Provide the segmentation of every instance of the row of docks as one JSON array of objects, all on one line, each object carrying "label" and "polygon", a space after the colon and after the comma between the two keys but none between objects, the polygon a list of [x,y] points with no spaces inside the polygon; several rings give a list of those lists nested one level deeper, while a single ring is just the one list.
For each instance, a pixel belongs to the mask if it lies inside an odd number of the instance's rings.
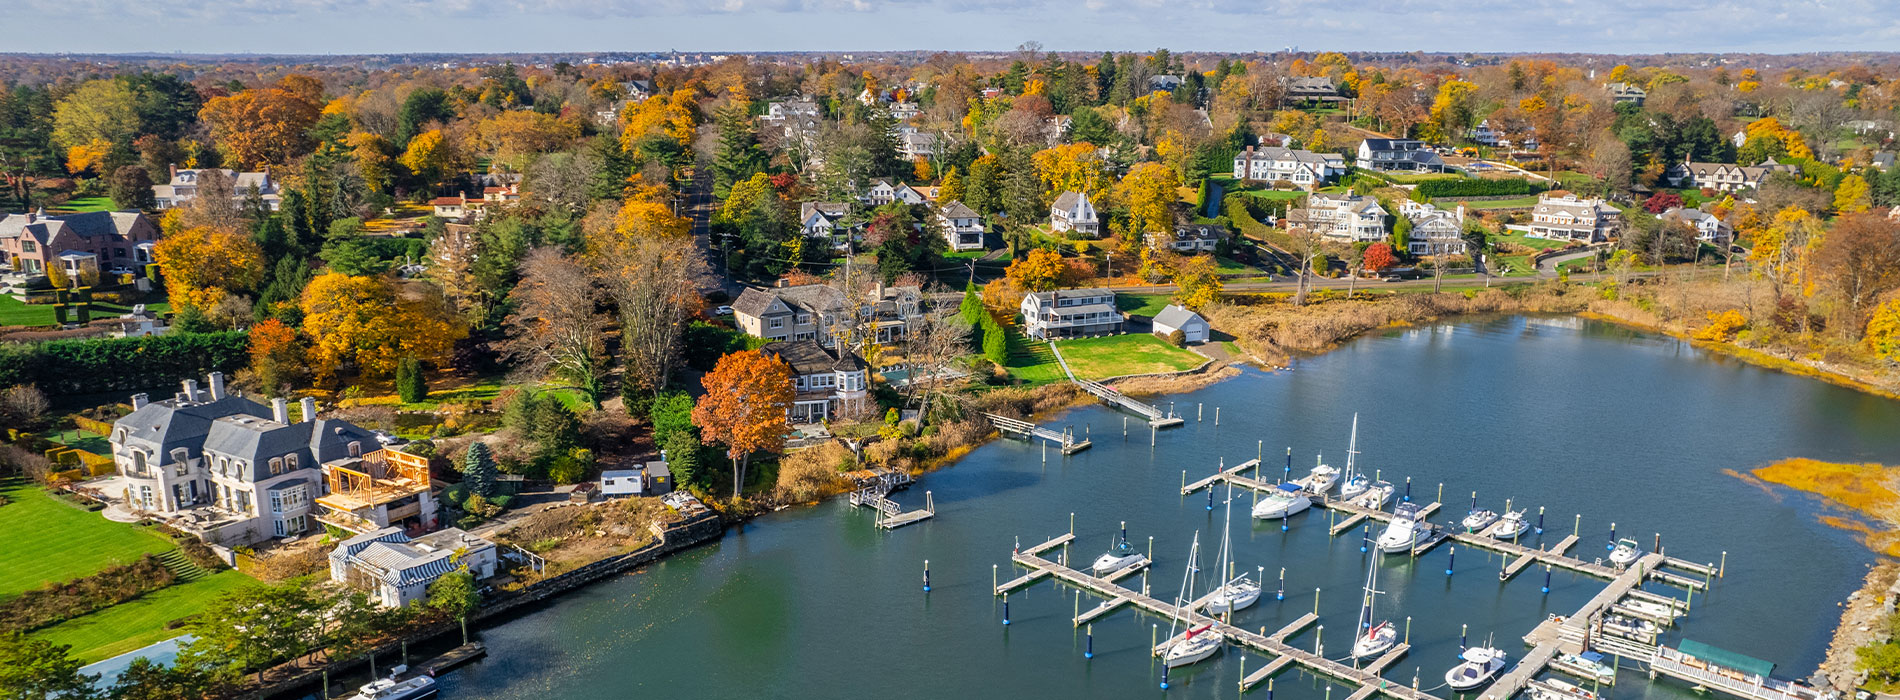
[{"label": "row of docks", "polygon": [[[1409,552],[1415,558],[1446,542],[1505,554],[1500,580],[1509,580],[1533,565],[1570,570],[1606,580],[1606,586],[1571,616],[1549,616],[1523,638],[1531,650],[1479,694],[1479,700],[1509,700],[1532,686],[1547,696],[1562,688],[1537,679],[1548,670],[1590,679],[1588,671],[1566,663],[1566,656],[1593,651],[1644,664],[1651,676],[1671,676],[1750,700],[1823,700],[1818,691],[1799,684],[1747,673],[1660,643],[1660,631],[1687,615],[1695,593],[1705,591],[1726,565],[1697,563],[1665,555],[1659,546],[1622,568],[1569,555],[1581,537],[1576,531],[1551,546],[1532,547],[1492,536],[1492,528],[1470,533],[1455,524],[1428,524],[1433,530]],[[1055,579],[1103,599],[1099,606],[1078,612],[1073,621],[1078,628],[1124,606],[1184,622],[1188,628],[1211,626],[1233,644],[1273,658],[1265,667],[1242,673],[1240,687],[1244,691],[1295,665],[1358,687],[1346,700],[1366,700],[1375,694],[1402,700],[1439,700],[1425,691],[1393,682],[1379,675],[1409,650],[1404,643],[1359,669],[1286,644],[1286,639],[1319,621],[1312,612],[1275,632],[1246,630],[1201,612],[1209,596],[1178,606],[1117,583],[1149,566],[1147,560],[1101,577],[1067,566],[1074,532],[1013,553],[1012,563],[1027,570],[1022,576],[994,586],[998,597],[1045,579]],[[1370,522],[1390,523],[1395,514],[1349,502],[1328,494],[1313,494],[1313,506],[1330,511],[1332,535],[1341,535]],[[1261,493],[1277,492],[1280,486],[1245,474],[1259,470],[1258,458],[1189,483],[1184,475],[1181,490],[1183,496],[1224,483]],[[1658,581],[1687,591],[1687,600],[1643,589],[1646,581]],[[1440,511],[1442,505],[1435,501],[1420,508],[1421,521]],[[1180,637],[1156,645],[1154,654],[1161,654]]]}]

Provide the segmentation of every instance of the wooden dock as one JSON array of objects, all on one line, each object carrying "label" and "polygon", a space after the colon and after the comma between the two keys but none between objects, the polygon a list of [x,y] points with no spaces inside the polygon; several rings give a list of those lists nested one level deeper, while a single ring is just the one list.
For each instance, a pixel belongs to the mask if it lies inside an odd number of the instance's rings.
[{"label": "wooden dock", "polygon": [[1077,441],[1071,429],[1060,432],[1038,426],[1033,423],[989,413],[984,414],[1001,433],[1020,435],[1030,439],[1042,439],[1056,445],[1063,455],[1071,455],[1092,447],[1092,442],[1086,439]]},{"label": "wooden dock", "polygon": [[424,675],[433,677],[486,655],[485,645],[480,641],[466,643],[452,649],[436,657],[410,668],[401,678],[408,678]]},{"label": "wooden dock", "polygon": [[855,506],[872,508],[877,514],[876,525],[884,529],[895,529],[926,520],[934,517],[934,499],[930,492],[926,491],[926,505],[923,509],[903,511],[901,506],[887,497],[888,489],[875,485],[852,492],[849,496],[849,502]]},{"label": "wooden dock", "polygon": [[1283,640],[1314,621],[1305,616],[1271,636],[1261,634],[1224,623],[1215,618],[1165,602],[1044,558],[1040,554],[1074,539],[1066,535],[1016,553],[1012,557],[1013,562],[1045,577],[1054,578],[1111,601],[1119,600],[1153,614],[1173,618],[1177,617],[1191,627],[1211,626],[1225,637],[1228,643],[1277,658],[1268,667],[1246,677],[1256,683],[1292,664],[1298,664],[1319,673],[1359,686],[1353,697],[1363,700],[1378,692],[1397,700],[1437,700],[1434,696],[1390,681],[1364,669],[1359,669],[1286,644]]},{"label": "wooden dock", "polygon": [[1127,396],[1115,389],[1101,383],[1076,377],[1054,342],[1048,342],[1049,347],[1067,376],[1075,384],[1086,392],[1111,405],[1141,415],[1153,428],[1173,427],[1183,425],[1184,419],[1162,411],[1158,408]]},{"label": "wooden dock", "polygon": [[1560,653],[1579,653],[1584,651],[1584,641],[1590,639],[1592,621],[1601,613],[1638,588],[1645,579],[1645,570],[1660,564],[1664,557],[1652,553],[1643,557],[1613,578],[1609,584],[1574,614],[1560,620],[1553,618],[1537,626],[1524,640],[1534,647],[1517,665],[1485,690],[1478,700],[1508,700],[1518,693],[1532,680]]},{"label": "wooden dock", "polygon": [[1659,675],[1671,677],[1748,700],[1822,700],[1832,695],[1809,686],[1781,679],[1751,674],[1740,670],[1723,667],[1703,659],[1698,659],[1668,647],[1660,647],[1649,660],[1649,675],[1652,680]]}]

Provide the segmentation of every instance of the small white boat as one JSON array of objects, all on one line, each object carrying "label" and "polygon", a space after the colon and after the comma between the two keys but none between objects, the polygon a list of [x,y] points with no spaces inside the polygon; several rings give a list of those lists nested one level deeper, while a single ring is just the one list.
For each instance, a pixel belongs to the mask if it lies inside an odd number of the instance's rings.
[{"label": "small white boat", "polygon": [[1401,503],[1395,509],[1393,518],[1374,541],[1380,551],[1386,553],[1409,553],[1431,533],[1430,526],[1422,521],[1420,507],[1413,503]]},{"label": "small white boat", "polygon": [[1340,477],[1337,469],[1320,462],[1307,476],[1290,482],[1304,488],[1309,494],[1322,495],[1330,493]]},{"label": "small white boat", "polygon": [[1091,569],[1096,576],[1104,576],[1126,568],[1147,562],[1147,557],[1134,549],[1127,539],[1124,521],[1118,540],[1112,547],[1093,562]]},{"label": "small white boat", "polygon": [[1525,517],[1526,511],[1520,510],[1505,513],[1491,529],[1490,536],[1500,540],[1513,540],[1525,533],[1530,527]]},{"label": "small white boat", "polygon": [[1262,590],[1261,585],[1245,575],[1241,575],[1221,587],[1208,599],[1205,608],[1209,614],[1218,614],[1238,611],[1247,608],[1259,600]]},{"label": "small white boat", "polygon": [[1340,497],[1349,501],[1364,493],[1373,483],[1371,478],[1361,474],[1355,474],[1347,478],[1340,488]]},{"label": "small white boat", "polygon": [[1598,695],[1575,685],[1559,679],[1547,679],[1539,681],[1535,680],[1529,682],[1527,686],[1528,693],[1533,700],[1598,700]]},{"label": "small white boat", "polygon": [[1604,615],[1602,622],[1603,631],[1634,640],[1647,642],[1653,640],[1659,631],[1657,625],[1651,621],[1638,619],[1616,614]]},{"label": "small white boat", "polygon": [[1679,610],[1671,606],[1649,600],[1634,598],[1628,598],[1617,603],[1617,607],[1625,608],[1639,617],[1654,619],[1673,620],[1681,616]]},{"label": "small white boat", "polygon": [[1254,518],[1271,520],[1285,518],[1309,509],[1313,505],[1307,488],[1293,483],[1282,483],[1273,492],[1254,505],[1251,512]]},{"label": "small white boat", "polygon": [[1198,629],[1189,629],[1183,639],[1169,646],[1163,655],[1164,663],[1170,668],[1192,664],[1206,659],[1220,651],[1224,644],[1224,634],[1212,629],[1212,624]]},{"label": "small white boat", "polygon": [[1392,483],[1382,480],[1376,480],[1362,493],[1349,501],[1354,504],[1372,510],[1381,510],[1389,502],[1395,491],[1395,487]]},{"label": "small white boat", "polygon": [[1616,670],[1607,662],[1602,654],[1590,651],[1579,654],[1560,654],[1552,660],[1552,668],[1585,680],[1589,680],[1600,684],[1615,683]]},{"label": "small white boat", "polygon": [[1467,533],[1478,533],[1498,521],[1500,516],[1491,510],[1482,508],[1473,508],[1461,522]]},{"label": "small white boat", "polygon": [[1504,651],[1487,647],[1472,647],[1465,650],[1461,655],[1463,662],[1449,670],[1445,676],[1447,685],[1454,690],[1460,692],[1476,688],[1492,681],[1506,666],[1508,657]]},{"label": "small white boat", "polygon": [[361,687],[358,693],[345,700],[422,700],[437,697],[437,686],[434,678],[426,676],[420,676],[400,682],[390,678],[376,680]]},{"label": "small white boat", "polygon": [[1608,558],[1611,563],[1619,568],[1628,566],[1641,557],[1643,553],[1639,544],[1627,538],[1618,540],[1613,547]]}]

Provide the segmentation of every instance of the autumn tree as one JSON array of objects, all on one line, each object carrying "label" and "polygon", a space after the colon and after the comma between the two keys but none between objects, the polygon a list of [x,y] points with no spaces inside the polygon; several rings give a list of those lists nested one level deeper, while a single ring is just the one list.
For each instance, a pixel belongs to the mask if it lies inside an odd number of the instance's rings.
[{"label": "autumn tree", "polygon": [[508,110],[482,121],[476,126],[476,135],[484,152],[517,172],[523,171],[534,156],[559,150],[580,136],[580,125],[572,121],[533,111],[521,110]]},{"label": "autumn tree", "polygon": [[397,161],[423,182],[432,186],[440,182],[461,163],[460,156],[441,130],[428,130],[412,138]]},{"label": "autumn tree", "polygon": [[1133,167],[1116,186],[1116,197],[1127,207],[1129,215],[1129,234],[1138,237],[1149,232],[1172,232],[1174,227],[1173,205],[1178,199],[1179,179],[1173,170],[1159,163],[1145,162]]},{"label": "autumn tree", "polygon": [[672,215],[664,207],[630,210],[636,201],[622,209],[614,230],[589,232],[586,257],[617,308],[622,330],[622,349],[625,371],[621,391],[631,407],[642,403],[667,385],[679,360],[679,341],[687,320],[700,305],[699,286],[708,273],[708,266],[688,235],[689,223]]},{"label": "autumn tree", "polygon": [[106,147],[130,145],[140,126],[137,112],[136,95],[124,82],[112,79],[99,79],[84,82],[55,105],[52,117],[52,136],[55,144],[68,152],[102,143]]},{"label": "autumn tree", "polygon": [[1877,308],[1870,319],[1866,328],[1865,339],[1878,357],[1890,363],[1900,364],[1900,297],[1888,301]]},{"label": "autumn tree", "polygon": [[389,376],[403,357],[413,357],[440,365],[446,363],[455,343],[467,334],[466,328],[450,315],[446,304],[432,286],[424,284],[401,284],[387,277],[353,276],[331,271],[315,278],[305,288],[301,302],[305,330],[311,340],[311,359],[318,378],[327,381],[349,366],[366,376],[378,377]]},{"label": "autumn tree", "polygon": [[600,291],[585,265],[553,248],[540,248],[529,254],[521,265],[521,281],[510,295],[514,310],[506,322],[510,337],[503,348],[521,371],[536,376],[553,376],[582,390],[593,408],[600,408],[603,385],[608,369],[603,339],[609,318],[599,310]]},{"label": "autumn tree", "polygon": [[1841,213],[1865,212],[1872,207],[1871,188],[1866,179],[1858,175],[1848,175],[1842,178],[1835,191],[1834,200],[1834,209]]},{"label": "autumn tree", "polygon": [[174,307],[192,307],[206,313],[230,292],[252,290],[263,279],[264,263],[262,249],[247,235],[204,227],[194,227],[160,239],[154,249],[154,259],[161,267],[168,295]]},{"label": "autumn tree", "polygon": [[1757,272],[1769,278],[1777,298],[1783,297],[1783,286],[1800,281],[1804,276],[1813,246],[1822,233],[1822,224],[1818,218],[1803,209],[1790,207],[1777,212],[1771,222],[1759,231],[1749,254],[1749,261],[1755,264]]},{"label": "autumn tree", "polygon": [[1365,249],[1361,262],[1363,268],[1376,274],[1379,272],[1397,265],[1398,261],[1392,245],[1382,242],[1372,244]]},{"label": "autumn tree", "polygon": [[294,384],[301,376],[305,367],[304,348],[296,331],[279,319],[270,318],[252,327],[249,332],[251,368],[267,392],[281,392]]},{"label": "autumn tree", "polygon": [[1174,271],[1173,280],[1177,288],[1174,300],[1187,308],[1202,309],[1218,299],[1223,287],[1221,278],[1211,255],[1196,255],[1189,257],[1178,265]]},{"label": "autumn tree", "polygon": [[1039,248],[1030,251],[1025,258],[1017,260],[1010,264],[1005,273],[1007,280],[1018,290],[1023,293],[1043,292],[1055,290],[1065,281],[1065,276],[1068,270],[1066,264],[1060,255],[1054,251]]},{"label": "autumn tree", "polygon": [[1114,182],[1106,161],[1095,146],[1086,142],[1060,145],[1036,152],[1032,158],[1038,174],[1044,183],[1044,200],[1052,200],[1063,192],[1074,191],[1085,193],[1099,208],[1107,206],[1106,196]]},{"label": "autumn tree", "polygon": [[762,351],[750,350],[725,355],[701,381],[707,392],[699,399],[692,413],[693,422],[700,427],[702,441],[706,444],[720,443],[726,445],[728,458],[734,461],[733,498],[739,497],[750,456],[758,452],[777,453],[782,450],[789,430],[788,414],[793,396],[793,375],[788,365]]},{"label": "autumn tree", "polygon": [[1900,286],[1900,224],[1880,215],[1863,212],[1842,217],[1826,232],[1814,254],[1814,265],[1817,276],[1831,293],[1836,306],[1836,320],[1831,325],[1850,339],[1865,327],[1869,315],[1879,299],[1889,291]]},{"label": "autumn tree", "polygon": [[956,166],[952,165],[945,169],[937,191],[937,199],[940,203],[961,202],[966,197],[966,193],[964,181]]},{"label": "autumn tree", "polygon": [[200,118],[209,126],[214,137],[232,163],[248,169],[287,165],[313,149],[316,144],[309,134],[310,128],[318,121],[323,104],[321,84],[307,76],[292,74],[270,87],[247,89],[231,95],[211,98],[201,109]]}]

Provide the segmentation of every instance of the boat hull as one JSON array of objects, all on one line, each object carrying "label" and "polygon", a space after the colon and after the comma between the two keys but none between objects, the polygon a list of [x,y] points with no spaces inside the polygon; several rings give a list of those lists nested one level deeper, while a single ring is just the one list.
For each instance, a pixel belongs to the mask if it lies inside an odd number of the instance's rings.
[{"label": "boat hull", "polygon": [[1168,667],[1173,668],[1197,663],[1211,657],[1222,649],[1225,638],[1217,632],[1209,631],[1200,634],[1190,640],[1182,640],[1170,646],[1164,654],[1164,662]]},{"label": "boat hull", "polygon": [[1104,576],[1141,563],[1146,562],[1146,556],[1139,554],[1133,554],[1119,557],[1109,554],[1104,554],[1092,564],[1091,569],[1096,576]]},{"label": "boat hull", "polygon": [[1257,519],[1270,520],[1283,519],[1308,510],[1312,505],[1311,501],[1305,498],[1291,498],[1282,502],[1278,499],[1263,501],[1252,509],[1252,516]]},{"label": "boat hull", "polygon": [[1217,614],[1233,612],[1245,609],[1257,602],[1262,592],[1260,587],[1256,585],[1247,585],[1243,586],[1229,585],[1219,593],[1210,598],[1205,608],[1209,614]]}]

